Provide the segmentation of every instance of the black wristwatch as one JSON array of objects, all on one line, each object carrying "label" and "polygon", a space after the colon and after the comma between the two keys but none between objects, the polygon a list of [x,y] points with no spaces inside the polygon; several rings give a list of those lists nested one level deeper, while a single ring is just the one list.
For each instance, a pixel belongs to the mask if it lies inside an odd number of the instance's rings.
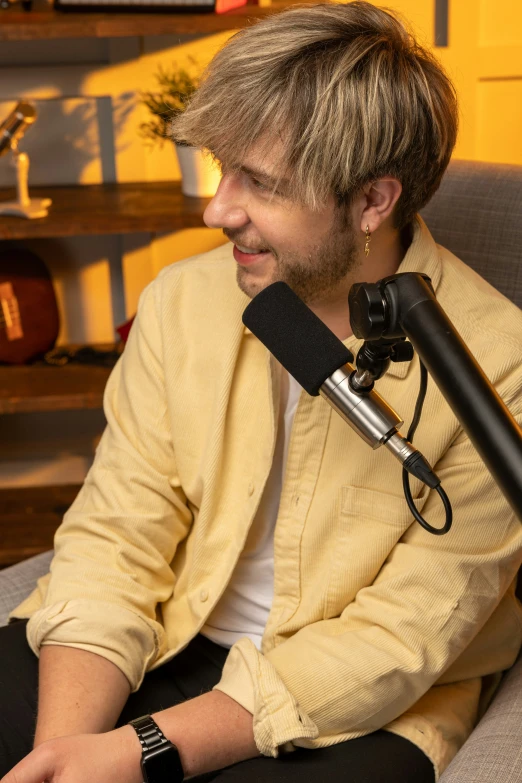
[{"label": "black wristwatch", "polygon": [[184,773],[178,750],[174,744],[167,739],[159,727],[150,715],[146,715],[128,722],[137,733],[142,749],[141,769],[145,783],[181,783],[184,779]]}]

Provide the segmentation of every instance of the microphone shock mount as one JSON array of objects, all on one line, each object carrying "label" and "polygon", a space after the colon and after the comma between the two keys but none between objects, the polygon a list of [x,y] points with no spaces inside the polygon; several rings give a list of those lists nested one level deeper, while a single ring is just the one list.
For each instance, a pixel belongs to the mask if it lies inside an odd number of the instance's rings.
[{"label": "microphone shock mount", "polygon": [[[396,287],[387,285],[403,275],[395,275],[375,283],[360,283],[352,286],[349,296],[350,318],[353,331],[356,336],[365,340],[357,355],[355,371],[350,378],[350,384],[355,393],[364,394],[373,390],[374,383],[386,373],[391,362],[410,362],[414,356],[414,346],[406,340],[406,335],[400,323],[400,303]],[[404,491],[407,503],[415,518],[426,530],[436,535],[441,535],[449,531],[452,523],[452,509],[446,494],[440,485],[440,480],[422,454],[414,448],[411,442],[420,419],[427,386],[427,372],[421,360],[421,383],[414,416],[406,438],[396,431],[391,433],[383,443],[402,462],[403,468],[402,474]],[[414,503],[409,482],[409,472],[425,484],[439,493],[446,509],[446,522],[442,528],[434,528],[419,514]],[[431,281],[427,276],[418,274],[431,289]]]}]

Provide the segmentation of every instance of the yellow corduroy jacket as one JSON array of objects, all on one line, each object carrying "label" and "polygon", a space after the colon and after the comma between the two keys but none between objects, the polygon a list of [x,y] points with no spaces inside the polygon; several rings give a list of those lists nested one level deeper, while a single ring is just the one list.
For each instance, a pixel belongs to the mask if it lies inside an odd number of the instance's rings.
[{"label": "yellow corduroy jacket", "polygon": [[[275,756],[281,748],[326,746],[384,728],[412,740],[433,760],[438,776],[470,732],[495,676],[514,662],[522,640],[522,615],[512,584],[521,560],[522,529],[435,384],[431,381],[415,443],[435,468],[454,507],[454,524],[447,536],[432,536],[413,521],[403,496],[400,464],[383,448],[373,451],[321,399],[302,393],[294,420],[275,535],[275,594],[260,653],[246,637],[232,646],[218,687],[253,713],[255,739],[261,753]],[[128,344],[107,385],[104,402],[108,424],[83,487],[57,533],[51,571],[11,616],[28,618],[28,642],[36,654],[44,644],[66,645],[94,652],[116,663],[136,691],[146,672],[170,660],[198,633],[224,590],[240,554],[270,470],[277,418],[278,372],[265,347],[242,325],[241,314],[249,299],[237,288],[230,244],[165,269],[143,293]],[[422,221],[417,219],[412,244],[399,270],[427,272],[446,312],[519,422],[522,410],[522,313],[449,252],[437,246]],[[418,361],[393,365],[376,389],[410,423],[419,385]],[[411,481],[422,514],[435,526],[443,525],[443,509],[438,495]],[[352,337],[344,343],[355,352],[359,343]]]}]

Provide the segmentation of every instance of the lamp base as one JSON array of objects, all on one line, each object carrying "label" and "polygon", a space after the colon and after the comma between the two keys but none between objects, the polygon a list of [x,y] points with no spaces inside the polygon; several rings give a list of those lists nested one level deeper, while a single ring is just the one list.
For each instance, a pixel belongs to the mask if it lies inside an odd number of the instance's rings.
[{"label": "lamp base", "polygon": [[20,217],[28,219],[42,218],[48,215],[48,209],[52,203],[52,199],[48,198],[32,198],[26,205],[16,201],[6,202],[0,202],[0,216],[5,215]]}]

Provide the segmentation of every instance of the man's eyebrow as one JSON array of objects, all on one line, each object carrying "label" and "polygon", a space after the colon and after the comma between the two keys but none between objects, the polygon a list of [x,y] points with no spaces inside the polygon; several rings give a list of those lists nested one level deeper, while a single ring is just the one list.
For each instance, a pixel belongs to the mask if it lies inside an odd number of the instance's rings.
[{"label": "man's eyebrow", "polygon": [[249,167],[250,166],[240,165],[238,170],[254,179],[260,180],[265,184],[274,188],[285,188],[290,184],[288,179],[281,177],[274,177],[267,172]]}]

